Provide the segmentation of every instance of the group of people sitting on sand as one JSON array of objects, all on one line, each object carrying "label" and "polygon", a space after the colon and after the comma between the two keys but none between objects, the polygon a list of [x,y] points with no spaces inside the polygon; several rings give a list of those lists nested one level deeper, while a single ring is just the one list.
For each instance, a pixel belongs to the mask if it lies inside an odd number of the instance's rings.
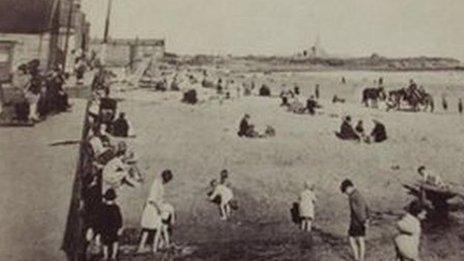
[{"label": "group of people sitting on sand", "polygon": [[376,119],[372,120],[374,124],[372,131],[368,134],[366,133],[364,128],[363,121],[359,120],[354,129],[351,122],[351,116],[344,116],[342,123],[340,127],[340,131],[335,133],[337,137],[343,140],[349,140],[362,141],[368,143],[374,142],[379,143],[388,139],[386,130],[385,125]]},{"label": "group of people sitting on sand", "polygon": [[[67,77],[59,65],[55,66],[50,70],[44,73],[40,68],[40,60],[34,59],[27,63],[19,66],[17,71],[14,75],[13,80],[13,84],[15,91],[10,103],[13,109],[11,111],[13,115],[8,115],[8,119],[12,121],[17,121],[23,123],[34,123],[43,120],[49,115],[66,111],[71,107],[68,101],[68,96],[63,87]],[[2,104],[5,106],[8,104]]]},{"label": "group of people sitting on sand", "polygon": [[308,114],[313,115],[316,113],[316,109],[321,108],[321,105],[317,101],[319,94],[319,85],[317,85],[315,91],[315,95],[310,95],[310,97],[306,100],[306,104],[303,104],[300,100],[300,88],[296,85],[293,90],[286,89],[284,84],[281,92],[279,96],[281,98],[281,102],[280,106],[284,106],[287,107],[288,111],[299,114],[310,113]]}]

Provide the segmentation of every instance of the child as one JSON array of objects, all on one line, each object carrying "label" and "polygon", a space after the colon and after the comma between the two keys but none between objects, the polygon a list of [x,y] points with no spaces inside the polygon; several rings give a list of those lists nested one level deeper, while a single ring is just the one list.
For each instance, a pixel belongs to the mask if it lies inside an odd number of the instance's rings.
[{"label": "child", "polygon": [[214,179],[211,183],[212,191],[209,196],[209,200],[213,202],[218,202],[219,200],[219,204],[221,220],[227,220],[230,216],[231,212],[231,208],[230,204],[232,199],[233,199],[233,193],[231,189],[227,186],[225,180],[221,183],[217,184],[217,183]]},{"label": "child", "polygon": [[[213,194],[215,189],[218,184],[218,181],[215,179],[214,179],[210,181],[210,185],[209,189],[207,193],[208,198],[209,197]],[[211,200],[210,198],[210,200],[214,203],[219,205],[220,203],[220,198],[221,197],[217,196]]]},{"label": "child", "polygon": [[227,169],[223,169],[220,173],[220,184],[224,185],[230,188],[231,186],[230,182],[228,181],[229,179],[229,173]]},{"label": "child", "polygon": [[316,197],[314,193],[314,185],[307,181],[304,185],[304,189],[301,193],[299,199],[299,211],[301,222],[301,230],[310,232],[311,230],[312,223],[314,219],[314,206],[316,199]]},{"label": "child", "polygon": [[420,221],[424,219],[426,212],[423,207],[421,203],[417,201],[413,201],[410,205],[407,213],[398,221],[397,226],[400,233],[394,239],[396,253],[397,255],[396,260],[401,261],[405,261],[409,260],[416,261],[420,260],[419,257],[419,248],[421,232],[421,226]]},{"label": "child", "polygon": [[84,210],[84,218],[86,226],[86,241],[90,242],[95,239],[95,244],[100,246],[100,213],[102,206],[102,195],[98,180],[98,175],[93,173],[87,173],[83,180],[84,186],[82,190],[82,195]]},{"label": "child", "polygon": [[138,251],[139,253],[143,253],[146,244],[153,239],[153,246],[152,251],[156,253],[163,243],[164,243],[166,247],[170,245],[170,237],[172,233],[172,227],[174,224],[175,219],[173,206],[168,203],[162,203],[159,207],[159,211],[153,202],[148,202],[146,205],[142,215],[142,222],[141,220],[142,232],[141,239],[139,244]]},{"label": "child", "polygon": [[153,252],[155,252],[164,245],[165,247],[169,247],[171,244],[172,228],[174,224],[175,220],[174,209],[171,204],[165,202],[161,206],[161,218],[157,226],[153,244]]},{"label": "child", "polygon": [[136,173],[131,172],[132,166],[125,162],[125,151],[117,151],[115,156],[103,167],[103,189],[110,188],[117,189],[123,185],[127,185],[131,187],[135,187],[140,184],[142,180],[140,176],[137,171]]},{"label": "child", "polygon": [[435,186],[444,188],[446,185],[442,180],[440,176],[434,175],[426,171],[426,167],[424,166],[420,166],[417,171],[418,171],[418,173],[423,179],[422,181],[427,184]]},{"label": "child", "polygon": [[104,203],[102,207],[101,216],[102,221],[101,228],[101,238],[103,246],[103,257],[106,261],[109,257],[110,249],[111,251],[111,258],[116,259],[118,252],[119,243],[118,241],[119,237],[122,233],[122,215],[119,206],[115,203],[116,195],[115,191],[112,189],[108,189],[104,195]]}]

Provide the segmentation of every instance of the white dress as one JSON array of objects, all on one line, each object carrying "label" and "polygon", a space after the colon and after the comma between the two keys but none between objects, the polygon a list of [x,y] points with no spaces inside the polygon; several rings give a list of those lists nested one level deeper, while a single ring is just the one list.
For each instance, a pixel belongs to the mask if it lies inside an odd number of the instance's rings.
[{"label": "white dress", "polygon": [[316,200],[316,196],[315,195],[311,190],[307,189],[306,189],[301,192],[299,200],[299,211],[300,217],[305,218],[309,218],[314,219],[315,213],[314,208],[314,204]]},{"label": "white dress", "polygon": [[394,238],[396,247],[402,256],[408,258],[412,260],[419,260],[419,245],[420,241],[421,229],[420,221],[415,217],[408,213],[397,223],[398,229],[400,230],[400,234]]},{"label": "white dress", "polygon": [[229,203],[233,198],[233,193],[231,189],[226,186],[222,184],[220,184],[216,186],[213,192],[210,197],[212,199],[217,198],[215,197],[219,196],[221,201],[221,205],[224,205]]},{"label": "white dress", "polygon": [[149,195],[144,209],[142,214],[141,223],[142,228],[149,229],[154,229],[158,228],[161,224],[161,216],[157,209],[152,203],[156,203],[162,212],[163,199],[164,195],[164,188],[160,179],[155,179],[150,189]]},{"label": "white dress", "polygon": [[104,188],[109,186],[115,189],[119,187],[122,183],[122,181],[128,174],[127,170],[128,166],[122,162],[121,158],[117,157],[115,157],[106,164],[103,170],[103,179],[104,185],[103,183]]},{"label": "white dress", "polygon": [[143,211],[142,215],[141,224],[142,228],[147,229],[153,230],[158,228],[160,227],[162,222],[161,217],[158,213],[157,209],[152,204],[148,203],[147,203]]}]

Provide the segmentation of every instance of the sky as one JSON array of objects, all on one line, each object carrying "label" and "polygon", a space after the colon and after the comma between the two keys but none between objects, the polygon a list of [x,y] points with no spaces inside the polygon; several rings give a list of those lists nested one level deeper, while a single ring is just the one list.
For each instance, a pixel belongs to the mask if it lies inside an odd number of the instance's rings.
[{"label": "sky", "polygon": [[[454,57],[464,61],[464,0],[113,0],[110,29],[110,35],[114,38],[165,38],[167,51],[183,54],[285,55],[294,54],[310,48],[319,36],[322,47],[330,54],[354,56],[369,55],[375,53],[390,57],[417,56],[421,55]],[[91,24],[91,35],[102,38],[107,0],[82,0],[84,9]]]}]

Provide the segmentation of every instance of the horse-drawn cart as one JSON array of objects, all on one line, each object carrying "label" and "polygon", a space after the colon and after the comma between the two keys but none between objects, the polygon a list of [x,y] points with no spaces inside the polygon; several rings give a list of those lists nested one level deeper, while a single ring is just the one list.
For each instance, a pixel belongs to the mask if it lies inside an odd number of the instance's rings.
[{"label": "horse-drawn cart", "polygon": [[407,190],[409,194],[417,198],[422,202],[429,207],[429,217],[435,217],[440,218],[448,216],[449,213],[461,210],[464,210],[464,193],[458,189],[460,187],[448,185],[444,187],[428,184],[424,182],[418,182],[411,185],[407,184],[403,184],[403,187]]}]

